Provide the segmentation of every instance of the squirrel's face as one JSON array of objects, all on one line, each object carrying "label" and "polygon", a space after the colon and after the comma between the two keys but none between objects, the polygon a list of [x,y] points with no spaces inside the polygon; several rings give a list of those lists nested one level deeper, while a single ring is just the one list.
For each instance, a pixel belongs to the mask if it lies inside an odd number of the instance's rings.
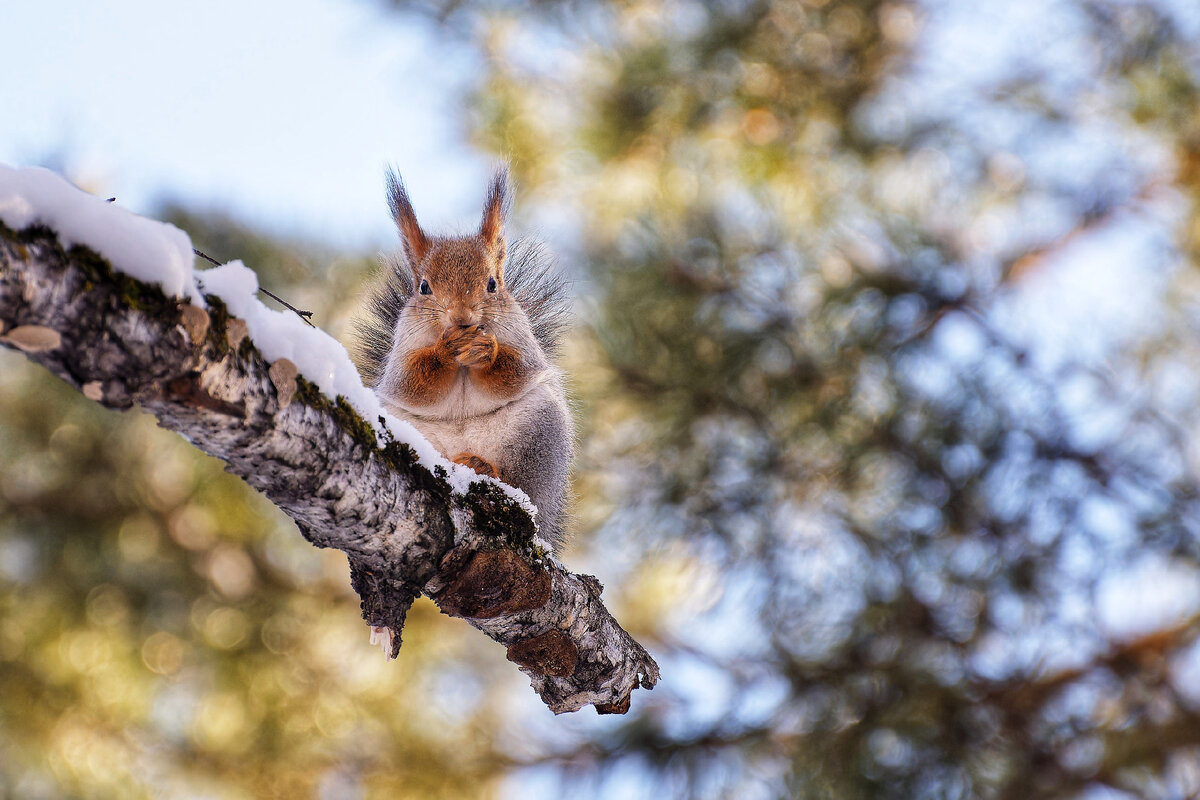
[{"label": "squirrel's face", "polygon": [[455,326],[504,325],[504,313],[513,313],[511,307],[515,303],[504,287],[504,266],[507,250],[502,230],[508,202],[509,189],[506,169],[501,169],[495,175],[489,187],[478,234],[461,237],[429,237],[419,224],[404,185],[394,173],[389,174],[389,201],[412,273],[414,292],[406,308],[421,319],[426,327],[436,327],[442,330]]},{"label": "squirrel's face", "polygon": [[451,327],[485,326],[497,320],[512,301],[504,285],[504,256],[502,242],[500,248],[487,248],[478,235],[469,237],[434,239],[425,258],[413,270],[414,293],[409,305],[429,322],[438,322],[441,331]]}]

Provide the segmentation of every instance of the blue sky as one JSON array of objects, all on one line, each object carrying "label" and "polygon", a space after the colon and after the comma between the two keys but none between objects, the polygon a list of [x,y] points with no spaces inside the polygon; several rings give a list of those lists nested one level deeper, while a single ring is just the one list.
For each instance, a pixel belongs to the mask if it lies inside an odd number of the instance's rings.
[{"label": "blue sky", "polygon": [[221,0],[201,3],[166,3],[138,0],[99,4],[67,0],[9,3],[3,13],[6,43],[0,54],[0,162],[20,166],[55,161],[89,190],[113,196],[133,211],[152,214],[159,199],[173,197],[195,205],[224,208],[269,230],[318,238],[340,247],[384,246],[394,241],[383,198],[382,171],[390,163],[400,168],[430,227],[462,226],[476,217],[492,161],[465,146],[454,94],[470,70],[462,55],[440,52],[424,20],[384,13],[381,4],[348,0],[299,0],[287,3],[249,3]]}]

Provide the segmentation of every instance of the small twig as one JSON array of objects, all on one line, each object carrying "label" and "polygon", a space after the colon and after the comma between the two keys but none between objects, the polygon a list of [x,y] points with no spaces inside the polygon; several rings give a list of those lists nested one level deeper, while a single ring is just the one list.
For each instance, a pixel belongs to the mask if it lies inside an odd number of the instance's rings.
[{"label": "small twig", "polygon": [[300,310],[291,305],[268,290],[264,288],[260,287],[260,291],[278,302],[299,316],[311,327],[316,327],[310,320],[314,312]]},{"label": "small twig", "polygon": [[[259,291],[265,294],[296,314],[307,324],[311,327],[317,327],[309,320],[313,316],[313,312],[300,310],[291,305],[274,294],[265,288],[259,287]],[[222,266],[221,262],[193,247],[194,254],[217,266]]]},{"label": "small twig", "polygon": [[218,266],[222,266],[221,262],[218,261],[210,256],[195,248],[193,248],[194,254],[206,260],[212,264]]}]

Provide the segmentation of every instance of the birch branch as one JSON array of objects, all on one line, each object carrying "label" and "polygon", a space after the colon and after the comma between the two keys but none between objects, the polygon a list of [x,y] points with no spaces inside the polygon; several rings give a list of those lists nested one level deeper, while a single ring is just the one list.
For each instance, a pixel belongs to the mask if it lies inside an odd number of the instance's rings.
[{"label": "birch branch", "polygon": [[479,480],[464,494],[455,494],[443,468],[429,469],[408,444],[384,437],[342,397],[328,398],[286,358],[267,363],[242,320],[232,316],[217,296],[205,296],[207,309],[166,296],[158,286],[129,276],[84,244],[65,246],[56,231],[37,225],[18,231],[0,224],[0,344],[20,350],[95,401],[117,410],[136,404],[205,452],[225,460],[229,470],[266,495],[293,520],[310,543],[346,552],[365,620],[380,632],[395,658],[407,610],[418,594],[430,596],[446,614],[461,618],[507,648],[507,657],[531,678],[532,687],[555,714],[592,704],[601,713],[625,713],[635,687],[653,688],[659,673],[653,658],[619,626],[600,600],[601,586],[594,577],[569,573],[534,542],[534,522],[518,502],[496,485]]}]

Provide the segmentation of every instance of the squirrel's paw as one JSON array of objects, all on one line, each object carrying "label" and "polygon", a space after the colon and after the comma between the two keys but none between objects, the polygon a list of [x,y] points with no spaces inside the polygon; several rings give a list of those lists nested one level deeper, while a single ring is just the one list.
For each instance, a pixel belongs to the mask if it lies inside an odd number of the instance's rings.
[{"label": "squirrel's paw", "polygon": [[455,463],[464,465],[469,467],[479,474],[488,476],[499,479],[499,473],[494,465],[482,458],[476,455],[467,453],[460,453],[451,460]]},{"label": "squirrel's paw", "polygon": [[456,359],[460,365],[469,367],[492,363],[497,356],[499,347],[497,339],[492,334],[479,333],[469,344],[458,353]]},{"label": "squirrel's paw", "polygon": [[454,326],[446,329],[441,335],[439,344],[446,349],[453,358],[458,359],[460,356],[478,335],[478,330],[477,326],[462,327]]}]

